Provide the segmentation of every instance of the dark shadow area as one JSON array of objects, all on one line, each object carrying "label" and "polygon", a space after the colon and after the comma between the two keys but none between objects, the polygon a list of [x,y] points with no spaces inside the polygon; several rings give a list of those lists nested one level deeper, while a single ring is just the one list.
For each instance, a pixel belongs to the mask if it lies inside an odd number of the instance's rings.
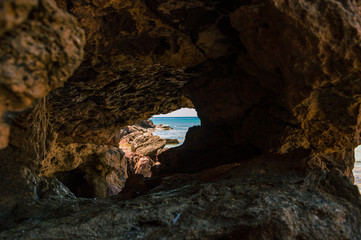
[{"label": "dark shadow area", "polygon": [[88,183],[86,179],[85,178],[85,173],[81,170],[79,168],[69,171],[59,172],[55,173],[54,176],[55,177],[67,187],[75,196],[80,197],[91,198],[95,197],[94,187]]}]

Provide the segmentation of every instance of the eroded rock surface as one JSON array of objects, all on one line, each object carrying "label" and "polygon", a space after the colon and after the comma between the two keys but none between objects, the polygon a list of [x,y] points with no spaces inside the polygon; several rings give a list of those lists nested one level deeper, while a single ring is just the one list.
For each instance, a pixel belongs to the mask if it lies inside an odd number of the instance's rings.
[{"label": "eroded rock surface", "polygon": [[157,151],[162,148],[166,145],[166,140],[154,135],[148,134],[144,134],[142,135],[137,137],[133,140],[132,145],[132,151],[136,153],[142,154],[142,155],[154,157]]},{"label": "eroded rock surface", "polygon": [[79,65],[83,57],[83,48],[85,44],[85,36],[84,32],[77,24],[76,20],[68,13],[58,8],[53,0],[10,1],[6,0],[0,3],[0,53],[1,57],[0,64],[0,149],[7,146],[10,129],[10,122],[19,112],[31,107],[35,100],[47,95],[53,89],[63,85],[66,80],[72,75],[74,71]]},{"label": "eroded rock surface", "polygon": [[250,239],[358,239],[360,235],[361,199],[356,186],[352,186],[347,178],[341,174],[319,171],[304,173],[289,169],[291,164],[275,164],[274,159],[254,159],[247,163],[223,166],[194,175],[179,175],[161,180],[161,184],[144,195],[130,201],[121,201],[117,198],[105,200],[68,200],[60,202],[47,202],[41,201],[34,205],[23,205],[14,212],[14,222],[7,222],[0,235],[3,240],[8,237],[33,239],[44,238],[87,239],[91,238],[112,239]]},{"label": "eroded rock surface", "polygon": [[129,173],[128,175],[136,174],[140,175],[144,178],[145,177],[151,177],[152,174],[151,169],[154,165],[155,164],[153,160],[150,157],[139,154],[132,152],[126,152],[124,158],[125,158],[127,163],[128,163],[127,168],[127,169]]},{"label": "eroded rock surface", "polygon": [[117,148],[104,145],[86,144],[71,144],[63,146],[59,145],[54,147],[42,164],[41,176],[51,177],[55,177],[59,180],[73,192],[77,197],[105,197],[114,195],[121,191],[128,176],[127,164],[123,151]]},{"label": "eroded rock surface", "polygon": [[196,155],[200,166],[217,159],[240,159],[267,153],[282,154],[303,149],[314,155],[309,164],[328,169],[338,169],[348,174],[353,166],[352,150],[360,143],[359,125],[360,61],[360,14],[358,5],[353,1],[346,2],[334,1],[311,2],[307,1],[251,1],[243,4],[229,14],[232,27],[236,29],[243,46],[233,58],[220,58],[208,64],[208,69],[202,72],[198,78],[188,83],[184,90],[193,102],[202,122],[201,128],[194,130],[192,140],[188,140],[190,149],[179,150],[179,154],[174,152],[171,160],[177,157],[180,167],[185,162],[196,164],[189,157],[192,150]]},{"label": "eroded rock surface", "polygon": [[156,157],[158,150],[163,149],[167,143],[169,139],[163,139],[156,135],[152,135],[152,131],[161,129],[163,130],[167,130],[171,127],[163,128],[162,129],[162,125],[154,125],[151,120],[144,120],[134,125],[128,126],[122,129],[118,135],[119,139],[119,148],[123,149],[125,152],[129,152],[136,153],[140,155],[147,156],[151,157],[152,159],[156,159]]},{"label": "eroded rock surface", "polygon": [[[81,144],[75,143],[66,145],[59,143],[54,145],[49,150],[41,164],[40,176],[51,177],[55,178],[64,184],[73,193],[78,197],[109,197],[118,194],[123,188],[128,177],[136,174],[144,178],[152,176],[151,169],[155,164],[154,161],[157,150],[164,147],[166,140],[162,139],[157,136],[153,136],[150,131],[155,127],[151,121],[143,121],[138,125],[128,126],[120,131],[119,136],[120,139],[119,148],[106,145],[86,144]],[[151,128],[143,128],[140,125]]]},{"label": "eroded rock surface", "polygon": [[[352,183],[353,149],[360,142],[361,16],[358,2],[333,0],[313,1],[302,0],[288,1],[271,0],[233,1],[208,0],[204,1],[145,0],[125,1],[56,0],[59,6],[77,18],[87,37],[85,56],[80,66],[66,84],[50,93],[43,107],[50,117],[41,137],[29,144],[31,148],[40,142],[42,151],[26,150],[24,137],[30,128],[19,115],[14,123],[9,147],[0,152],[1,174],[0,188],[1,230],[0,236],[4,239],[74,238],[129,239],[281,239],[360,239],[361,198],[357,188]],[[166,150],[158,156],[161,165],[153,168],[152,179],[143,180],[144,176],[134,175],[124,185],[124,191],[110,199],[97,200],[76,198],[63,184],[49,177],[68,171],[79,177],[78,169],[89,176],[87,183],[94,181],[102,183],[117,182],[116,178],[107,179],[114,169],[113,164],[123,165],[118,149],[108,156],[101,156],[95,151],[79,161],[74,154],[66,155],[68,147],[94,144],[110,151],[121,137],[119,129],[155,114],[168,112],[192,104],[197,110],[203,126],[191,128],[182,147]],[[6,13],[0,16],[0,24],[12,18],[13,23],[4,25],[0,38],[7,38],[17,26],[31,24],[34,16],[45,22],[49,18],[46,7],[39,8],[48,1],[29,1],[21,11],[31,13],[28,17],[10,18]],[[146,158],[141,167],[131,162],[133,171],[149,171],[150,161]],[[103,195],[114,195],[120,189],[114,183],[112,188],[100,188]],[[54,146],[64,146],[57,156],[61,163],[53,166],[51,155],[56,153]],[[45,90],[42,94],[28,93],[30,100],[44,95],[51,87],[41,83]],[[14,76],[5,89],[17,89],[17,84],[11,82]],[[48,177],[39,176],[41,168],[49,172]],[[92,170],[104,173],[101,179],[93,175]],[[23,1],[12,1],[15,10]],[[131,141],[142,135],[129,134]],[[56,139],[53,149],[48,141]],[[13,35],[25,41],[27,36]],[[32,104],[21,104],[22,109]],[[36,15],[40,10],[44,15]],[[80,186],[82,192],[86,187]]]},{"label": "eroded rock surface", "polygon": [[[158,3],[139,1],[104,1],[95,3],[87,1],[74,1],[70,3],[61,0],[57,2],[79,19],[80,24],[87,33],[87,42],[85,59],[74,75],[63,88],[57,90],[50,94],[49,99],[53,108],[53,121],[59,134],[59,140],[65,142],[90,142],[102,144],[122,128],[148,118],[157,113],[162,113],[176,110],[180,107],[192,106],[191,102],[182,96],[180,89],[193,77],[185,71],[186,67],[194,66],[205,60],[204,53],[192,42],[192,38],[185,30],[181,31],[170,22],[161,20],[156,12]],[[206,20],[204,25],[218,16],[211,14],[216,16]],[[196,4],[202,6],[202,2]]]}]

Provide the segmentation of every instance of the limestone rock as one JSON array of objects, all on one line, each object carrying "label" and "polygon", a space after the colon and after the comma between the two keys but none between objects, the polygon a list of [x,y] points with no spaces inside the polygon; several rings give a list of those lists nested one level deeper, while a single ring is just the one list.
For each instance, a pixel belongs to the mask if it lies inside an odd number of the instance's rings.
[{"label": "limestone rock", "polygon": [[164,139],[166,140],[166,144],[178,144],[181,142],[177,139]]},{"label": "limestone rock", "polygon": [[[34,144],[25,140],[29,128],[20,114],[12,125],[10,146],[0,152],[0,209],[0,238],[7,239],[97,238],[110,239],[200,239],[360,239],[361,198],[356,186],[352,184],[353,148],[361,142],[361,97],[361,24],[360,3],[353,1],[327,0],[317,1],[297,0],[289,1],[271,0],[233,1],[211,0],[127,0],[123,1],[101,0],[57,0],[59,6],[77,18],[87,37],[84,59],[67,83],[49,94],[46,101],[49,114],[49,127],[40,138],[45,158],[42,165],[25,150],[24,143]],[[203,125],[190,129],[182,146],[164,151],[147,144],[148,140],[161,146],[166,143],[145,132],[128,128],[128,147],[146,154],[160,152],[156,174],[150,179],[134,174],[124,183],[127,167],[120,149],[109,147],[122,137],[120,129],[156,114],[169,112],[186,105],[194,105]],[[48,1],[13,1],[13,6],[26,5],[23,10],[29,16],[17,15],[0,31],[1,39],[19,36],[19,41],[27,40],[27,34],[11,35],[37,16],[40,23],[47,23],[49,15],[40,5]],[[90,197],[115,195],[125,183],[124,192],[108,199],[74,199],[61,190],[58,198],[47,195],[45,178],[37,175],[40,169],[63,182],[78,183],[67,187],[78,195]],[[62,146],[58,153],[44,139],[51,133],[58,136],[55,146]],[[12,119],[16,114],[7,111],[4,119]],[[12,79],[5,89],[17,88]],[[0,23],[12,16],[0,14]],[[71,148],[72,144],[86,147],[82,149]],[[29,91],[31,101],[38,95]],[[20,74],[24,65],[15,65]],[[151,162],[145,160],[145,173]],[[62,190],[61,184],[48,184]],[[33,81],[39,72],[32,72]],[[54,45],[47,43],[50,52]],[[2,60],[11,61],[14,56]]]},{"label": "limestone rock", "polygon": [[[224,15],[229,15],[223,11],[228,6],[217,9],[221,1],[209,2],[210,6],[206,7],[204,1],[193,1],[190,5],[186,0],[175,4],[159,1],[128,0],[119,2],[111,1],[91,1],[76,0],[71,2],[63,0],[58,0],[57,3],[76,17],[87,34],[87,44],[85,48],[85,57],[82,63],[73,76],[63,87],[52,92],[49,97],[52,107],[52,120],[59,135],[59,141],[66,143],[89,143],[104,144],[122,128],[148,118],[155,114],[166,113],[176,110],[182,107],[193,107],[192,102],[183,95],[181,88],[193,78],[193,73],[189,74],[186,70],[204,62],[208,57],[212,58],[231,54],[234,47],[229,45],[229,36],[216,23],[223,21],[228,29],[230,24]],[[214,33],[215,37],[206,42],[203,36],[198,42],[198,34],[205,32],[204,36]],[[203,49],[212,49],[213,54],[208,54],[208,50]]]},{"label": "limestone rock", "polygon": [[146,131],[142,128],[137,127],[136,125],[131,125],[133,126],[128,126],[124,128],[120,131],[119,138],[120,136],[119,143],[119,148],[120,148],[125,152],[132,152],[132,143],[136,137],[143,135]]},{"label": "limestone rock", "polygon": [[[142,196],[126,201],[122,201],[116,198],[108,200],[79,200],[59,203],[49,202],[39,203],[32,207],[22,206],[13,214],[13,221],[8,221],[0,234],[0,238],[67,238],[88,239],[92,237],[106,239],[118,238],[135,239],[139,238],[150,239],[250,239],[357,239],[360,235],[360,196],[355,186],[347,191],[354,194],[349,196],[340,194],[336,195],[327,189],[333,186],[339,190],[347,186],[352,186],[348,179],[336,174],[316,171],[304,175],[285,166],[281,167],[270,159],[254,159],[248,163],[223,166],[194,175],[180,175],[162,179],[160,185]],[[57,213],[56,217],[45,213]],[[143,181],[139,178],[134,182]],[[144,187],[148,183],[143,182]]]},{"label": "limestone rock", "polygon": [[[158,150],[163,148],[167,144],[167,140],[163,139],[158,136],[152,134],[152,130],[155,129],[159,125],[155,126],[151,121],[150,125],[148,121],[144,121],[146,122],[142,124],[142,122],[132,126],[128,126],[121,130],[119,136],[120,138],[119,147],[123,150],[128,153],[136,153],[144,156],[148,156],[154,159]],[[146,128],[141,126],[141,125],[146,126]]]},{"label": "limestone rock", "polygon": [[[137,174],[143,175],[143,177],[151,177],[151,168],[154,164],[152,159],[143,155],[127,151],[125,155],[121,149],[104,145],[84,144],[59,145],[55,146],[42,163],[41,176],[45,176],[50,179],[55,177],[67,187],[78,197],[107,197],[115,195],[121,191],[124,186],[126,180],[130,175]],[[57,191],[53,189],[52,191]]]},{"label": "limestone rock", "polygon": [[85,36],[84,32],[77,24],[76,20],[68,13],[58,9],[53,0],[33,0],[27,1],[13,0],[6,0],[1,2],[0,7],[0,54],[2,57],[0,63],[0,148],[6,147],[8,140],[10,123],[13,118],[20,112],[32,106],[35,100],[45,96],[53,89],[63,85],[67,78],[71,76],[80,63],[83,57],[83,48],[85,44]]},{"label": "limestone rock", "polygon": [[42,163],[41,175],[48,177],[55,177],[59,180],[73,192],[77,197],[106,197],[110,195],[114,195],[121,191],[127,177],[128,177],[127,168],[127,161],[123,158],[124,154],[120,149],[104,145],[102,146],[91,144],[84,145],[74,144],[62,146],[60,145],[56,146]]},{"label": "limestone rock", "polygon": [[172,130],[173,128],[167,125],[159,124],[160,125],[156,125],[155,129],[156,127],[156,130]]},{"label": "limestone rock", "polygon": [[151,177],[151,168],[154,164],[153,160],[149,157],[139,154],[132,152],[127,152],[124,157],[128,163],[127,167],[128,175],[129,176],[134,174],[141,175],[144,177]]},{"label": "limestone rock", "polygon": [[[231,25],[239,31],[239,36],[248,52],[239,54],[237,62],[242,69],[259,81],[259,85],[269,91],[282,92],[282,99],[277,99],[275,103],[282,107],[284,113],[270,108],[269,113],[290,125],[284,127],[287,136],[281,136],[280,151],[284,152],[298,147],[311,148],[320,153],[328,153],[347,148],[353,148],[359,140],[354,134],[356,129],[358,114],[358,99],[353,97],[360,92],[359,81],[361,59],[359,54],[361,50],[359,43],[361,39],[360,30],[361,18],[357,4],[353,0],[346,3],[330,1],[321,2],[317,1],[310,2],[306,1],[282,2],[274,0],[264,2],[256,1],[249,5],[242,6],[231,14]],[[245,127],[250,128],[253,123],[244,123]]]},{"label": "limestone rock", "polygon": [[[230,15],[231,26],[237,30],[242,45],[234,58],[219,58],[202,66],[202,71],[197,78],[185,85],[183,90],[192,101],[202,122],[202,126],[193,134],[192,138],[185,141],[186,147],[167,151],[168,157],[164,161],[172,162],[175,172],[182,172],[177,167],[188,166],[191,161],[193,166],[213,167],[220,158],[223,163],[233,159],[237,161],[262,154],[285,154],[304,150],[319,159],[327,169],[338,169],[348,174],[353,165],[353,157],[348,155],[360,142],[360,116],[359,112],[360,76],[361,49],[359,43],[361,41],[359,5],[354,1],[343,2],[337,1],[284,1],[268,0],[266,1],[252,1],[237,7]],[[310,164],[318,164],[315,158],[309,158]]]},{"label": "limestone rock", "polygon": [[65,185],[55,178],[46,178],[46,177],[41,179],[41,181],[39,185],[39,196],[41,199],[58,198],[71,198],[75,199],[76,197]]},{"label": "limestone rock", "polygon": [[170,148],[161,148],[163,149],[159,149],[156,154],[156,161],[159,162],[159,158],[158,160],[159,155],[168,150]]},{"label": "limestone rock", "polygon": [[154,157],[157,151],[162,148],[166,145],[166,140],[154,135],[148,134],[144,134],[135,138],[132,143],[132,151],[143,155],[146,156]]},{"label": "limestone rock", "polygon": [[25,202],[29,201],[31,202],[39,199],[38,191],[38,187],[41,180],[37,175],[32,172],[30,168],[20,163],[22,155],[16,148],[10,146],[0,151],[0,160],[1,164],[0,175],[1,180],[0,183],[0,190],[2,193],[0,196],[0,210],[2,214],[1,218],[5,217],[18,205]]},{"label": "limestone rock", "polygon": [[139,127],[148,128],[155,128],[155,126],[151,120],[143,120],[137,123],[137,125],[141,126]]}]

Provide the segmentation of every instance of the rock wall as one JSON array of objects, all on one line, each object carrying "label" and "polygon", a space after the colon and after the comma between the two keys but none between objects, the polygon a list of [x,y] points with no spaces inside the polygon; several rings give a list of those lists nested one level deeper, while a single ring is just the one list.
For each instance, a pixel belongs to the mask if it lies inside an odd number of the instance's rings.
[{"label": "rock wall", "polygon": [[192,106],[191,102],[182,96],[180,90],[191,77],[185,70],[186,67],[193,66],[203,61],[205,58],[190,37],[171,24],[160,20],[150,5],[152,1],[147,2],[141,1],[101,1],[97,2],[85,1],[64,1],[59,0],[58,4],[78,18],[80,25],[87,33],[87,44],[85,48],[86,55],[81,65],[63,88],[58,89],[49,95],[49,101],[52,107],[52,116],[55,127],[59,133],[59,140],[68,143],[76,142],[81,143],[93,142],[99,144],[103,144],[122,128],[148,118],[157,113],[164,113],[176,110],[180,107]]},{"label": "rock wall", "polygon": [[66,80],[72,75],[74,71],[79,65],[83,57],[83,48],[85,44],[85,35],[83,30],[78,26],[74,17],[58,8],[53,0],[40,0],[20,1],[4,0],[0,6],[0,41],[1,45],[0,54],[2,57],[0,61],[0,149],[7,146],[10,129],[10,122],[18,113],[32,106],[35,100],[47,95],[53,89],[63,85]]},{"label": "rock wall", "polygon": [[40,176],[53,177],[57,178],[60,181],[72,192],[78,197],[106,197],[114,195],[121,191],[128,176],[127,162],[121,149],[104,145],[84,144],[70,144],[64,146],[58,145],[52,149],[52,150],[43,161]]},{"label": "rock wall", "polygon": [[[209,148],[215,151],[199,161],[199,165],[207,164],[212,156],[216,159],[233,158],[236,162],[247,155],[276,154],[284,154],[294,151],[309,151],[310,159],[308,164],[327,169],[338,169],[351,177],[350,170],[353,166],[353,149],[360,143],[359,126],[359,110],[360,40],[360,19],[358,6],[353,0],[346,3],[327,1],[312,2],[308,1],[249,1],[230,13],[231,26],[236,29],[243,46],[234,58],[219,58],[207,65],[207,70],[202,72],[198,78],[188,83],[184,90],[194,104],[202,121],[202,127],[195,132],[197,143],[189,143],[190,150],[194,151],[194,145],[199,145],[203,156],[207,153]],[[173,154],[172,161],[175,167],[174,155],[178,155],[179,168],[189,157],[184,149]]]},{"label": "rock wall", "polygon": [[[9,119],[14,118],[17,112],[33,105],[33,101],[46,95],[50,90],[60,86],[69,77],[65,85],[52,91],[34,109],[18,116],[12,125],[9,147],[1,149],[0,200],[0,237],[7,239],[71,238],[82,239],[96,238],[109,239],[121,236],[126,239],[202,239],[360,239],[361,195],[352,183],[353,149],[360,142],[361,13],[357,1],[266,0],[234,1],[208,0],[204,1],[146,0],[125,1],[93,0],[56,1],[61,10],[51,1],[8,1],[0,2],[0,39],[5,45],[0,64],[0,112],[3,117],[0,123],[1,148],[6,146],[9,133]],[[121,169],[126,173],[121,151],[113,147],[120,138],[114,135],[123,127],[155,114],[168,112],[184,106],[195,106],[203,125],[190,129],[183,146],[162,153],[159,157],[161,165],[153,168],[154,177],[148,180],[136,175],[124,182],[115,171]],[[124,191],[110,199],[96,200],[78,198],[90,196],[89,192],[104,196],[115,194],[123,183]],[[82,59],[83,33],[81,27],[86,33],[85,55]],[[102,189],[90,189],[92,182],[104,183]],[[67,184],[67,179],[80,179],[77,186]],[[141,168],[131,162],[133,172]],[[37,48],[29,46],[32,40]],[[116,187],[107,190],[110,183]],[[23,136],[33,136],[29,141]]]}]

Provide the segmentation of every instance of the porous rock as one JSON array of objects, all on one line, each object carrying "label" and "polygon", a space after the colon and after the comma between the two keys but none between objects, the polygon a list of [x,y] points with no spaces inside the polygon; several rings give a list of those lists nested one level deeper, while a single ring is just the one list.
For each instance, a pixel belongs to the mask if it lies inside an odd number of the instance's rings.
[{"label": "porous rock", "polygon": [[[219,238],[228,239],[356,239],[360,236],[360,196],[355,185],[351,190],[349,180],[337,174],[332,177],[326,172],[310,172],[304,175],[290,169],[283,163],[283,170],[278,163],[272,167],[271,160],[254,160],[246,164],[236,164],[223,166],[194,175],[178,175],[163,180],[160,185],[143,196],[127,201],[121,201],[117,198],[104,200],[81,199],[55,203],[37,204],[26,211],[21,210],[28,206],[20,207],[14,214],[14,219],[22,224],[8,223],[7,228],[0,233],[1,238],[12,236],[18,238],[68,238],[87,239],[92,237],[106,239],[118,238],[123,239],[215,239]],[[327,188],[336,183],[341,187],[346,187],[351,194],[344,195],[340,193],[335,195]],[[38,221],[25,219],[32,219],[36,212]],[[52,212],[56,217],[48,216],[47,212]]]},{"label": "porous rock", "polygon": [[142,134],[134,139],[132,143],[132,151],[143,155],[146,156],[154,157],[157,151],[162,148],[166,145],[166,140],[161,138],[158,136],[150,134]]},{"label": "porous rock", "polygon": [[139,122],[136,124],[144,128],[155,128],[155,126],[151,120],[143,120]]},{"label": "porous rock", "polygon": [[134,175],[132,174],[142,175],[144,179],[144,177],[151,177],[152,173],[151,174],[151,169],[154,164],[154,162],[150,157],[139,154],[132,152],[126,152],[124,158],[125,158],[128,165],[127,164],[128,175]]},{"label": "porous rock", "polygon": [[178,144],[181,142],[177,139],[164,139],[166,140],[166,144]]},{"label": "porous rock", "polygon": [[[205,164],[216,165],[218,160],[243,159],[262,154],[284,154],[300,150],[305,150],[315,157],[309,158],[309,165],[317,165],[323,168],[340,170],[349,176],[353,163],[352,149],[360,143],[359,125],[360,119],[359,106],[360,44],[360,17],[358,4],[353,1],[342,3],[338,1],[269,1],[252,1],[236,8],[230,15],[231,26],[237,31],[243,47],[238,50],[236,58],[220,59],[207,63],[208,69],[202,72],[198,78],[188,83],[184,90],[195,106],[202,123],[201,127],[193,130],[193,134],[185,141],[186,149],[173,149],[167,152],[171,157],[167,160],[180,167],[187,165],[198,165],[203,169]],[[196,153],[197,164],[189,156]]]},{"label": "porous rock", "polygon": [[[204,1],[146,0],[124,1],[96,0],[57,1],[59,6],[73,14],[87,33],[86,54],[81,65],[63,87],[51,92],[47,99],[52,131],[58,135],[57,145],[83,144],[110,145],[119,129],[155,114],[166,113],[186,105],[193,105],[197,110],[202,125],[190,129],[182,146],[165,151],[158,156],[161,165],[153,168],[158,175],[149,179],[134,174],[129,180],[126,191],[109,199],[95,200],[69,197],[38,199],[41,179],[36,172],[43,166],[31,163],[31,157],[24,162],[20,144],[15,144],[21,135],[13,131],[12,145],[0,152],[2,166],[0,207],[7,213],[2,219],[0,237],[7,239],[25,238],[32,239],[46,238],[163,239],[360,239],[360,193],[352,183],[353,149],[360,142],[360,57],[361,16],[358,2],[333,0],[313,1],[303,0],[285,1],[273,0],[231,1],[209,0]],[[74,159],[57,170],[77,165]],[[112,187],[108,192],[111,196],[118,190]],[[102,182],[93,175],[90,180]],[[145,138],[142,134],[133,138]]]},{"label": "porous rock", "polygon": [[43,161],[40,176],[55,177],[71,190],[77,197],[105,197],[114,195],[121,191],[128,176],[127,160],[123,158],[124,154],[122,150],[117,148],[104,145],[86,144],[72,144],[68,145],[61,145],[55,146]]},{"label": "porous rock", "polygon": [[6,0],[1,2],[0,7],[0,54],[2,57],[0,63],[0,149],[7,146],[10,132],[10,122],[18,113],[32,106],[35,100],[47,95],[53,89],[63,85],[66,80],[72,75],[74,71],[79,65],[83,57],[83,48],[85,44],[85,36],[84,32],[77,24],[76,20],[68,13],[58,8],[53,0],[32,0],[28,1],[14,0]]}]

